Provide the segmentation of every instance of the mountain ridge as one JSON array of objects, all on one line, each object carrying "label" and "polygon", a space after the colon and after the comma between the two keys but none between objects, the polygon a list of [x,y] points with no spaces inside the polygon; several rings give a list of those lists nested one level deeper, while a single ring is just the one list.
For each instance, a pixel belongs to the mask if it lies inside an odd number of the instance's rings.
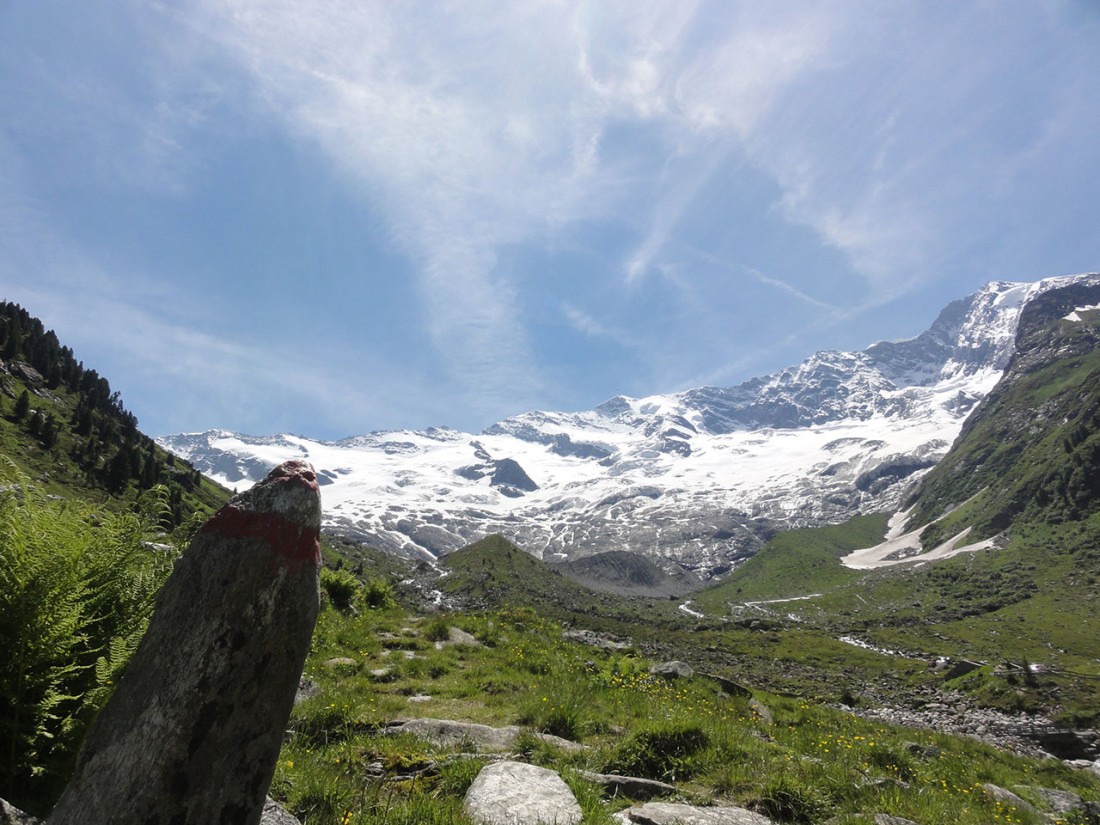
[{"label": "mountain ridge", "polygon": [[475,435],[444,428],[369,433],[327,443],[289,435],[253,437],[220,431],[162,437],[158,441],[228,486],[249,482],[278,462],[295,457],[312,460],[326,486],[326,530],[403,555],[434,559],[489,534],[500,533],[546,561],[562,561],[620,549],[639,553],[670,569],[687,568],[706,579],[724,574],[779,530],[837,522],[856,514],[896,508],[909,488],[943,457],[971,409],[994,387],[1011,357],[1020,310],[1036,297],[1063,285],[1100,283],[1100,275],[1092,274],[1021,283],[998,281],[945,307],[926,331],[905,341],[878,342],[858,353],[822,351],[791,367],[726,388],[708,387],[639,398],[617,396],[586,412],[531,411],[499,421]]}]

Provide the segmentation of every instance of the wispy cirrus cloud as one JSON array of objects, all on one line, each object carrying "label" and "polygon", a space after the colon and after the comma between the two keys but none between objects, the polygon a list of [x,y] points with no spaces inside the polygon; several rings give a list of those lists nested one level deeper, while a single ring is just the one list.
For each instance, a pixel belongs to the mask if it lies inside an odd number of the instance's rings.
[{"label": "wispy cirrus cloud", "polygon": [[[1045,64],[1022,101],[1040,115],[1042,137],[1023,146],[997,142],[998,124],[1019,101],[1000,87],[1031,32],[1005,14],[992,23],[987,9],[951,8],[920,15],[911,9],[847,2],[775,4],[697,2],[678,4],[464,4],[412,15],[389,3],[240,2],[191,6],[190,23],[248,75],[258,98],[288,129],[317,145],[368,192],[393,236],[416,261],[426,331],[458,385],[477,385],[489,396],[538,399],[542,388],[522,305],[523,274],[502,267],[500,251],[522,243],[544,244],[563,227],[592,218],[620,220],[634,227],[640,240],[622,259],[626,285],[672,266],[692,290],[706,290],[705,278],[677,266],[684,224],[698,219],[700,192],[712,189],[728,162],[749,163],[774,181],[778,193],[771,207],[780,220],[810,228],[823,246],[840,252],[851,271],[834,276],[861,278],[866,294],[859,307],[874,307],[939,277],[944,263],[960,253],[959,221],[974,221],[982,232],[982,213],[997,189],[1005,196],[1024,169],[1036,168],[1062,146],[1078,94],[1065,93],[1057,111],[1044,99],[1082,66]],[[816,301],[795,273],[763,276],[759,267],[733,257],[734,277],[754,278],[812,306]],[[977,60],[968,45],[976,35],[986,38]]]},{"label": "wispy cirrus cloud", "polygon": [[515,292],[516,273],[500,270],[498,252],[506,246],[539,238],[602,207],[596,172],[602,104],[594,95],[577,97],[572,18],[542,4],[440,6],[433,8],[430,21],[390,3],[249,3],[201,5],[186,17],[196,32],[221,46],[252,80],[258,100],[292,132],[320,147],[370,198],[395,239],[416,263],[425,329],[457,385],[477,385],[495,406],[503,393],[514,398],[534,397],[540,388]]},{"label": "wispy cirrus cloud", "polygon": [[[279,384],[277,360],[286,354],[262,326],[268,313],[286,317],[267,288],[280,277],[305,312],[329,318],[335,305],[348,327],[385,329],[370,338],[348,336],[330,319],[310,358],[327,361],[354,350],[363,362],[302,380],[362,411],[380,409],[350,388],[369,382],[397,408],[440,409],[434,420],[484,421],[532,406],[583,404],[624,388],[588,385],[592,357],[609,359],[600,374],[652,392],[682,384],[686,375],[742,378],[741,369],[771,369],[815,346],[840,346],[904,296],[923,296],[929,313],[981,280],[1090,269],[1100,116],[1091,80],[1100,74],[1100,17],[1084,2],[903,6],[856,0],[772,4],[719,0],[676,3],[515,0],[408,5],[379,0],[185,0],[170,4],[133,1],[106,12],[88,4],[62,17],[25,6],[0,9],[0,34],[18,30],[30,44],[0,58],[0,172],[1,221],[13,243],[0,250],[0,276],[90,296],[104,317],[121,317],[204,361],[217,357],[241,385]],[[331,240],[321,204],[339,212]],[[230,378],[209,388],[233,397]],[[868,342],[891,332],[882,326],[866,333]]]}]

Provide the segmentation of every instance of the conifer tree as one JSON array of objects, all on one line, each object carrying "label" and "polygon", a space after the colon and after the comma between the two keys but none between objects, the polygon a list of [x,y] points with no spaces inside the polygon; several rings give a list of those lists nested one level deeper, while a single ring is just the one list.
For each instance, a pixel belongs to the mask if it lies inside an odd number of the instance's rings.
[{"label": "conifer tree", "polygon": [[16,421],[21,423],[27,415],[30,409],[30,400],[28,392],[25,388],[17,399],[13,414]]}]

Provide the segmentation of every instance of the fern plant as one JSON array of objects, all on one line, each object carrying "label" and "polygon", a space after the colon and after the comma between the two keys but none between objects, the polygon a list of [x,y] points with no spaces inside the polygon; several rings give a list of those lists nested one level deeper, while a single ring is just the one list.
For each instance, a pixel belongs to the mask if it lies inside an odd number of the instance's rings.
[{"label": "fern plant", "polygon": [[47,498],[7,461],[0,468],[0,796],[31,812],[45,812],[62,788],[88,723],[108,696],[145,630],[156,594],[170,570],[176,553],[169,547],[149,542],[164,494],[152,491],[133,513],[110,515],[96,512],[86,504]]}]

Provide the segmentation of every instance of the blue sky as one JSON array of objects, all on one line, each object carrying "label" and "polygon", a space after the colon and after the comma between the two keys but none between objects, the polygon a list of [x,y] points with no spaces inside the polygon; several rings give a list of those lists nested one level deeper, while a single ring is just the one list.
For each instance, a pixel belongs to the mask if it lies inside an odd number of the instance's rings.
[{"label": "blue sky", "polygon": [[378,429],[445,425],[473,431],[527,409],[587,409],[616,394],[643,395],[708,384],[730,385],[799,361],[817,349],[852,349],[921,332],[942,306],[992,280],[1028,280],[1100,269],[1100,7],[1093,0],[968,2],[672,2],[265,0],[82,3],[40,1],[0,3],[0,297],[21,303],[112,382],[149,435],[212,428],[336,438]]}]

